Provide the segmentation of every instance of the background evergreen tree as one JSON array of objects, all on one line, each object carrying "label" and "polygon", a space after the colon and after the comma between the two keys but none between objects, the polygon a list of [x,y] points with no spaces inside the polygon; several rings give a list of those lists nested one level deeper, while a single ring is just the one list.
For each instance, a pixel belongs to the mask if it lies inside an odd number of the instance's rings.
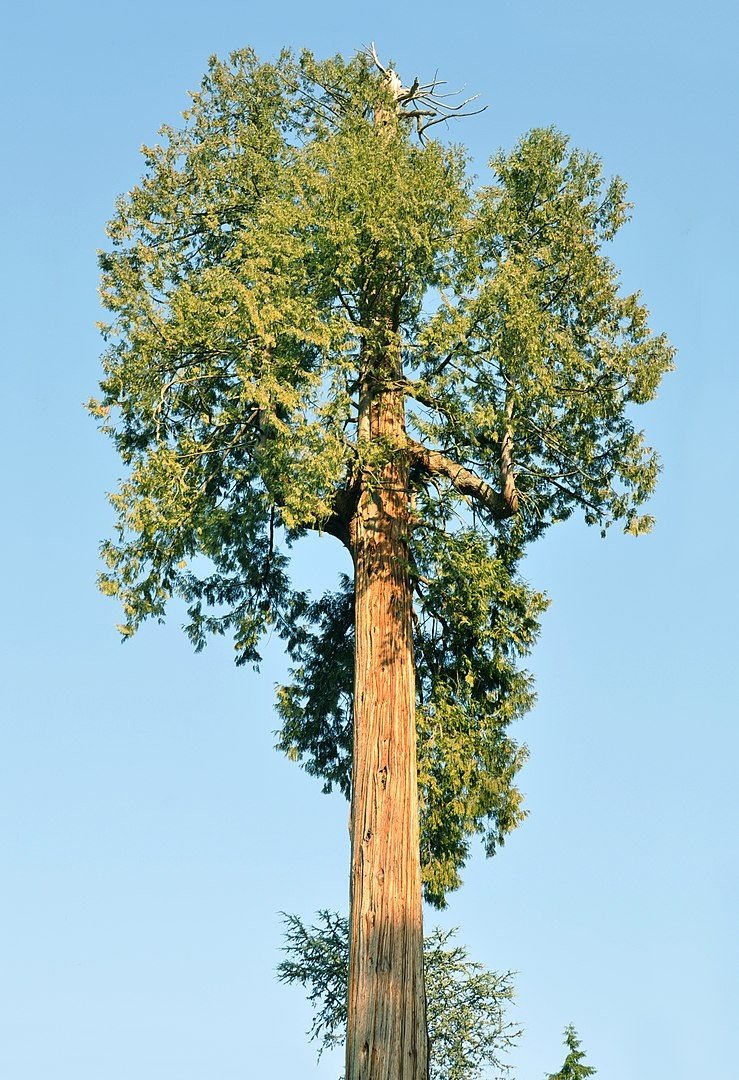
[{"label": "background evergreen tree", "polygon": [[[435,83],[406,87],[372,55],[318,62],[308,53],[263,64],[247,49],[222,62],[214,59],[181,129],[163,128],[161,145],[145,149],[146,176],[119,205],[109,230],[114,249],[102,256],[103,299],[111,314],[102,398],[92,404],[129,470],[113,500],[118,513],[118,537],[104,546],[103,589],[123,602],[126,636],[148,617],[162,618],[173,595],[188,604],[188,632],[199,649],[209,633],[233,633],[238,662],[258,662],[260,637],[275,628],[294,660],[292,682],[281,691],[282,748],[352,798],[352,873],[347,1080],[425,1080],[427,1047],[420,889],[437,905],[456,886],[472,835],[482,834],[489,854],[523,817],[514,778],[524,756],[507,727],[532,701],[530,680],[517,664],[534,639],[544,602],[516,573],[525,545],[577,510],[604,531],[616,521],[635,534],[650,526],[638,509],[653,489],[658,464],[631,420],[631,406],[651,399],[672,355],[664,336],[652,335],[639,297],[620,295],[616,270],[601,249],[627,218],[624,184],[603,179],[598,158],[573,150],[557,130],[535,130],[491,161],[492,183],[474,189],[465,152],[429,139],[423,132],[449,110]],[[350,551],[354,571],[334,593],[314,599],[290,586],[289,550],[309,529],[333,536]]]},{"label": "background evergreen tree", "polygon": [[[454,941],[457,932],[435,929],[424,940],[424,962],[428,1015],[430,1080],[477,1080],[484,1076],[508,1076],[510,1067],[504,1059],[521,1033],[519,1028],[507,1019],[505,1011],[513,996],[512,973],[493,973],[469,958],[466,949]],[[344,1044],[346,1028],[349,928],[348,919],[326,910],[318,912],[316,925],[308,927],[295,915],[285,916],[285,958],[278,967],[279,978],[287,984],[298,983],[305,988],[314,1011],[314,1019],[308,1035],[319,1043],[319,1058],[323,1050]]]},{"label": "background evergreen tree", "polygon": [[580,1050],[580,1041],[573,1026],[569,1025],[565,1030],[565,1044],[568,1049],[568,1054],[562,1067],[557,1073],[549,1074],[547,1080],[579,1080],[594,1075],[597,1070],[590,1066],[584,1064],[585,1053]]},{"label": "background evergreen tree", "polygon": [[[457,931],[434,930],[424,940],[424,961],[428,1015],[430,1080],[477,1080],[494,1075],[504,1078],[511,1076],[511,1065],[504,1059],[522,1034],[520,1028],[506,1018],[505,1010],[514,997],[512,973],[495,974],[469,958],[465,948],[453,942]],[[286,984],[298,983],[305,988],[315,1015],[308,1036],[319,1043],[318,1055],[344,1043],[346,1028],[349,939],[349,920],[334,912],[324,910],[317,913],[317,923],[309,927],[296,915],[285,915],[285,958],[278,966],[278,977]],[[597,1071],[584,1063],[585,1055],[574,1027],[569,1024],[563,1036],[569,1052],[561,1069],[546,1080],[582,1080]]]}]

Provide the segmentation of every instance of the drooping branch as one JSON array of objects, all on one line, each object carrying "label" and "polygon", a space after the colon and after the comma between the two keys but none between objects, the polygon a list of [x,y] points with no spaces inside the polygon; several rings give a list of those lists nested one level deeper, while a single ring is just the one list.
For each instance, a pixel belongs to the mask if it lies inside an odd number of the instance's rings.
[{"label": "drooping branch", "polygon": [[412,463],[422,472],[432,477],[442,477],[450,482],[457,492],[488,510],[496,522],[514,516],[519,503],[512,484],[506,484],[503,493],[499,493],[485,481],[464,466],[438,451],[432,450],[412,440],[408,440],[406,448]]}]

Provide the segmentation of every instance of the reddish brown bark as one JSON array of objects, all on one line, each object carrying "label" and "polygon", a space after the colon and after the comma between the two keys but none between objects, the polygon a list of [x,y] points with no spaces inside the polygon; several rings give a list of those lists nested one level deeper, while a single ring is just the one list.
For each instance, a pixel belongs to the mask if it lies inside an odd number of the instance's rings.
[{"label": "reddish brown bark", "polygon": [[395,447],[379,475],[364,477],[352,527],[356,596],[356,644],[351,832],[351,917],[346,1080],[428,1080],[428,1048],[423,960],[422,892],[420,872],[411,583],[408,570],[407,533],[409,525],[408,465],[405,442],[403,397],[397,390],[383,389],[379,379],[374,387],[366,385],[360,407],[360,426],[368,437]]}]

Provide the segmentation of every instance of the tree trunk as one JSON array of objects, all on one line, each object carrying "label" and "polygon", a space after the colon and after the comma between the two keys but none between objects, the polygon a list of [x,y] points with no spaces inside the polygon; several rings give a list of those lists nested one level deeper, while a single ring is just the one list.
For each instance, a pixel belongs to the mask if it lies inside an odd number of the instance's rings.
[{"label": "tree trunk", "polygon": [[423,959],[422,903],[419,843],[415,711],[415,675],[412,634],[412,597],[408,566],[407,535],[409,524],[408,464],[403,451],[404,402],[397,390],[365,387],[360,404],[360,430],[373,441],[379,438],[399,447],[377,475],[364,477],[352,531],[356,596],[356,642],[351,829],[351,915],[346,1080],[428,1080],[428,1044]]}]

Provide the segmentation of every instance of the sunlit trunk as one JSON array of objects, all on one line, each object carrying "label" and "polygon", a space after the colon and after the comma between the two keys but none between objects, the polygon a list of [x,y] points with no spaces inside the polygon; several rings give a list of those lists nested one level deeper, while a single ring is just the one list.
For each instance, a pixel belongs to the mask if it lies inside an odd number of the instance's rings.
[{"label": "sunlit trunk", "polygon": [[366,388],[359,414],[367,435],[399,446],[378,476],[365,476],[354,523],[353,538],[356,594],[356,650],[351,835],[351,922],[346,1080],[428,1080],[428,1048],[423,961],[422,899],[420,874],[411,583],[409,579],[407,537],[409,521],[408,468],[402,450],[404,423],[402,394],[392,390],[374,392]]}]

